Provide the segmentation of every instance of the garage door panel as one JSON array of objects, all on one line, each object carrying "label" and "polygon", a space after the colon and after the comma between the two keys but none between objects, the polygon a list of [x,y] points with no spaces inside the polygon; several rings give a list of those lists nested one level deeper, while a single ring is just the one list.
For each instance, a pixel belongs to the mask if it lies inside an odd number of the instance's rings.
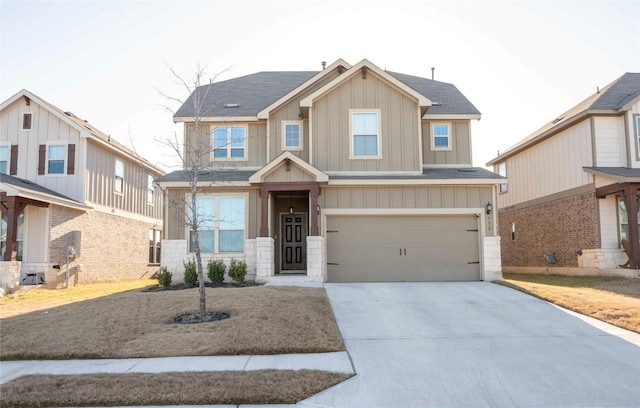
[{"label": "garage door panel", "polygon": [[452,216],[328,216],[327,221],[327,250],[328,264],[327,268],[328,280],[332,282],[384,281],[454,281],[479,280],[479,244],[478,221],[476,215]]}]

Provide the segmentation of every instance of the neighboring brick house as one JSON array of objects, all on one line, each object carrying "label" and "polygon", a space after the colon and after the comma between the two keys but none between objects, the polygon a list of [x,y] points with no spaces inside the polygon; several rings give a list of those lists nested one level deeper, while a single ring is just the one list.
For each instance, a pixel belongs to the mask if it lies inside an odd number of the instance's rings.
[{"label": "neighboring brick house", "polygon": [[[163,194],[153,181],[164,172],[72,113],[64,111],[24,89],[0,104],[0,197],[2,217],[1,229],[2,287],[9,288],[17,284],[44,283],[55,285],[66,284],[68,269],[71,283],[147,277],[159,268]],[[68,257],[71,246],[77,255]]]},{"label": "neighboring brick house", "polygon": [[[480,118],[480,113],[454,85],[414,76],[385,71],[365,59],[353,66],[340,59],[319,72],[296,71],[262,72],[199,87],[174,116],[174,121],[185,123],[185,147],[193,146],[198,137],[210,146],[205,169],[199,176],[198,214],[208,219],[199,229],[204,260],[238,258],[247,260],[249,276],[263,282],[292,279],[311,281],[445,281],[492,280],[501,277],[499,238],[494,230],[495,214],[492,210],[502,177],[485,169],[472,167],[471,122]],[[157,180],[166,191],[165,233],[162,261],[178,278],[183,272],[183,261],[193,256],[192,232],[186,222],[189,164],[184,167]],[[202,114],[196,115],[193,106],[202,106]],[[200,134],[196,133],[196,123],[201,121]]]},{"label": "neighboring brick house", "polygon": [[487,163],[499,174],[508,177],[509,183],[501,185],[498,200],[498,215],[504,271],[544,271],[553,266],[556,272],[589,274],[604,273],[608,269],[620,269],[628,260],[621,243],[623,239],[628,241],[631,260],[627,266],[634,269],[640,265],[640,248],[638,232],[638,190],[640,186],[640,73],[626,73]]}]

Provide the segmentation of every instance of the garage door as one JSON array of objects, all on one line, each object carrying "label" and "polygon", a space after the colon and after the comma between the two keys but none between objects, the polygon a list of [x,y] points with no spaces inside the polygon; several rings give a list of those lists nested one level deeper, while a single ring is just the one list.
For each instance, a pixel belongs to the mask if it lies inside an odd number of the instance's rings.
[{"label": "garage door", "polygon": [[327,278],[329,282],[421,281],[467,281],[480,280],[478,219],[476,215],[434,216],[383,216],[377,215],[355,216],[334,216],[327,216]]}]

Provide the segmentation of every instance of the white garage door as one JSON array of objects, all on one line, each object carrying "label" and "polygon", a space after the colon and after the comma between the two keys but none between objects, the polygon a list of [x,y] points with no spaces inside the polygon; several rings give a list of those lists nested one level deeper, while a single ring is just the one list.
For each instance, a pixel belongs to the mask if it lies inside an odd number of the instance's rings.
[{"label": "white garage door", "polygon": [[329,282],[421,281],[480,281],[479,221],[477,215],[431,216],[382,216],[378,215],[344,216],[331,215],[327,217],[327,273]]}]

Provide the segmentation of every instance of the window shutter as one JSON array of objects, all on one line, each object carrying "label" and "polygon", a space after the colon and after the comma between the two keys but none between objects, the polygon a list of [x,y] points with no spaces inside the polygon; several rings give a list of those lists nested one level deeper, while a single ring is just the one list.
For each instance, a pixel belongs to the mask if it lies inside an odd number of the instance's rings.
[{"label": "window shutter", "polygon": [[10,167],[9,174],[13,176],[17,175],[18,153],[18,145],[11,145],[10,156]]},{"label": "window shutter", "polygon": [[75,144],[68,144],[68,150],[67,155],[68,153],[67,162],[67,174],[71,175],[74,174],[75,166]]},{"label": "window shutter", "polygon": [[44,175],[45,173],[46,159],[46,145],[41,144],[43,145],[39,145],[39,154],[38,171],[38,175]]}]

